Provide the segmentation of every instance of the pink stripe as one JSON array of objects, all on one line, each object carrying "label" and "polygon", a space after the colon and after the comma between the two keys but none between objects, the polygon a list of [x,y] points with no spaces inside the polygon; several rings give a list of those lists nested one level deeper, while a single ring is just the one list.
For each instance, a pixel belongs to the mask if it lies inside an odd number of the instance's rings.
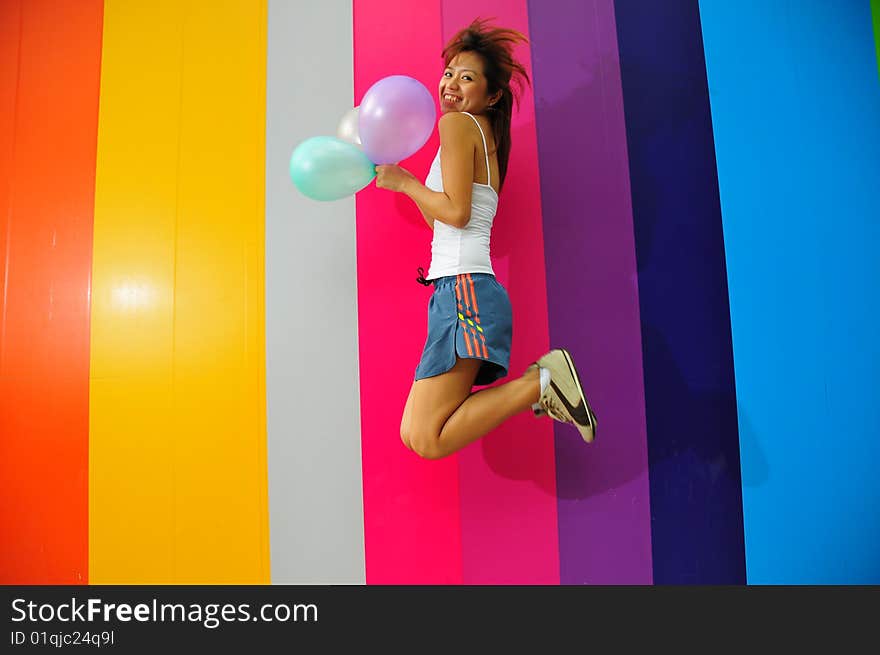
[{"label": "pink stripe", "polygon": [[[372,184],[356,195],[357,221],[358,299],[366,571],[367,584],[458,584],[462,582],[461,539],[457,455],[438,461],[424,461],[405,448],[399,437],[400,418],[425,339],[424,325],[430,290],[415,283],[416,268],[429,262],[431,233],[414,204],[404,195],[380,190]],[[354,0],[354,105],[358,105],[372,83],[397,73],[417,78],[436,96],[441,70],[440,0],[413,2],[409,0]],[[439,144],[436,128],[431,139],[416,155],[401,164],[423,180]],[[391,345],[385,337],[389,314],[409,325]]]},{"label": "pink stripe", "polygon": [[[550,420],[537,420],[526,412],[459,453],[460,474],[461,520],[464,579],[465,584],[558,584],[560,580],[553,432]],[[518,110],[514,107],[511,157],[493,234],[493,269],[510,294],[516,320],[509,379],[516,377],[532,362],[549,349],[549,335],[542,224],[533,94],[526,86]],[[478,16],[497,17],[496,25],[516,29],[529,36],[526,0],[443,0],[443,43]],[[516,53],[531,75],[531,64],[528,47],[519,46]]]}]

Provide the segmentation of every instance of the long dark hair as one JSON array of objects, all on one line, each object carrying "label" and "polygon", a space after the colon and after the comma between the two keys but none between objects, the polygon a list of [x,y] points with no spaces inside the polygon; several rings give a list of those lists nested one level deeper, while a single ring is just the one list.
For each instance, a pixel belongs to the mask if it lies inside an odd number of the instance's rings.
[{"label": "long dark hair", "polygon": [[[489,23],[489,19],[476,18],[468,27],[461,30],[448,42],[442,53],[446,67],[458,53],[469,51],[480,56],[484,64],[484,74],[487,80],[488,94],[492,96],[501,90],[501,98],[488,109],[488,116],[491,120],[497,150],[500,178],[499,191],[503,186],[506,175],[511,145],[510,129],[514,99],[519,107],[519,96],[524,87],[524,82],[530,86],[530,81],[524,66],[513,58],[513,47],[517,42],[528,43],[527,37],[515,30],[493,27]],[[512,91],[512,84],[517,87],[517,94]]]}]

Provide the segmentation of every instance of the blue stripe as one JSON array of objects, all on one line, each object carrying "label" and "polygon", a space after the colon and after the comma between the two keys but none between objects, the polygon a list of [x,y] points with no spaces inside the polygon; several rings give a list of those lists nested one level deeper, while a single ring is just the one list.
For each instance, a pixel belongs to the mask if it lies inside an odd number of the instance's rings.
[{"label": "blue stripe", "polygon": [[880,316],[880,259],[877,254],[880,233],[880,98],[869,2],[804,0],[795,4],[716,0],[701,3],[706,47],[730,279],[730,298],[740,416],[748,583],[765,584],[880,584],[880,440],[877,435],[880,403],[878,320]]},{"label": "blue stripe", "polygon": [[708,92],[697,0],[646,3],[642,0],[616,0],[615,5],[627,129],[642,334],[651,501],[654,584],[741,584],[746,582],[737,414],[724,246]]}]

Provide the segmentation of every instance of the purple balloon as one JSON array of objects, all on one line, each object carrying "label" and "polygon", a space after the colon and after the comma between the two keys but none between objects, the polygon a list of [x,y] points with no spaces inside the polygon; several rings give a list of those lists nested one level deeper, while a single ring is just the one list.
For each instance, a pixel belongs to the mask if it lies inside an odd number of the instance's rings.
[{"label": "purple balloon", "polygon": [[422,83],[410,76],[394,75],[379,80],[368,89],[360,104],[358,119],[358,129],[365,155],[375,164],[395,164],[417,152],[427,141],[434,128],[436,113],[434,98]]}]

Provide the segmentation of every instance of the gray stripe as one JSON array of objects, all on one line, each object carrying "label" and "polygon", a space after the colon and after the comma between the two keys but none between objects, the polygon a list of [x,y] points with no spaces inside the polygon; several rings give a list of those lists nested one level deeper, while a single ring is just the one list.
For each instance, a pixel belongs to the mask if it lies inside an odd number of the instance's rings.
[{"label": "gray stripe", "polygon": [[347,0],[328,0],[318,3],[269,0],[268,13],[266,172],[266,311],[268,460],[272,580],[276,584],[365,584],[358,366],[355,208],[353,197],[327,204],[302,197],[289,179],[288,168],[292,148],[310,136],[335,135],[338,120],[353,104],[352,4]]}]

